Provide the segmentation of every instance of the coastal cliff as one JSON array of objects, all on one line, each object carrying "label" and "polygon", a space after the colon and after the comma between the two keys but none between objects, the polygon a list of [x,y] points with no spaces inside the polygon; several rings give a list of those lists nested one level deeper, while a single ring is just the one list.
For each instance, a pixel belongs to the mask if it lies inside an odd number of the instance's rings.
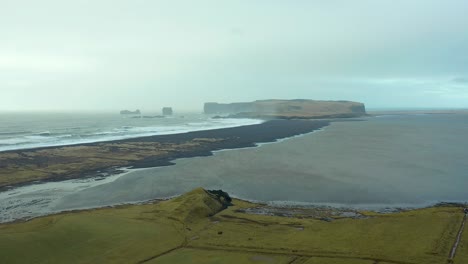
[{"label": "coastal cliff", "polygon": [[210,102],[204,104],[204,110],[205,114],[229,114],[229,117],[250,118],[281,118],[285,119],[298,118],[308,119],[321,118],[338,118],[357,117],[366,115],[365,104],[351,101],[330,101],[310,100],[298,99],[296,100],[260,100],[252,102],[236,103],[223,104]]},{"label": "coastal cliff", "polygon": [[254,102],[234,103],[223,104],[214,102],[209,102],[204,104],[204,113],[207,114],[232,114],[244,112],[251,112],[255,111],[255,109]]}]

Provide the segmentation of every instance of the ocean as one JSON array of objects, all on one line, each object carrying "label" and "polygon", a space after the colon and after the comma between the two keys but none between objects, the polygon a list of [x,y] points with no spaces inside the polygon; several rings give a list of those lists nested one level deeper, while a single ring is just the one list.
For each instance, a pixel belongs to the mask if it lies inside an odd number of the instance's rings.
[{"label": "ocean", "polygon": [[115,175],[104,181],[74,180],[57,183],[47,183],[17,188],[0,194],[0,222],[74,209],[98,207],[126,203],[135,203],[160,198],[166,198],[178,195],[197,187],[209,189],[221,189],[238,198],[285,206],[329,206],[375,210],[392,210],[398,208],[415,208],[429,206],[441,202],[468,202],[468,140],[468,114],[418,114],[414,115],[388,115],[345,121],[333,122],[322,130],[276,142],[260,145],[256,147],[215,152],[213,156],[178,159],[173,166],[133,170],[128,171],[121,175]]},{"label": "ocean", "polygon": [[156,135],[172,134],[211,129],[232,127],[259,123],[262,121],[251,119],[213,119],[208,115],[193,113],[185,113],[163,118],[134,118],[124,115],[104,113],[0,113],[0,151],[78,144],[124,139]]}]

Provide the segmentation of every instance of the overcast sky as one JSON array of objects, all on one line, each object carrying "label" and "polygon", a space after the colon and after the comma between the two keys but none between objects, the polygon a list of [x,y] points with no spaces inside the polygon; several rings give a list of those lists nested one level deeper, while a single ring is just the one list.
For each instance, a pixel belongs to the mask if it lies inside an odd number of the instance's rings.
[{"label": "overcast sky", "polygon": [[0,110],[114,110],[127,109],[158,110],[163,106],[173,106],[175,110],[201,110],[204,101],[228,102],[273,98],[343,99],[364,102],[368,108],[387,107],[468,107],[468,1],[464,0],[362,0],[231,0],[169,0],[165,1],[151,0],[0,0]]}]

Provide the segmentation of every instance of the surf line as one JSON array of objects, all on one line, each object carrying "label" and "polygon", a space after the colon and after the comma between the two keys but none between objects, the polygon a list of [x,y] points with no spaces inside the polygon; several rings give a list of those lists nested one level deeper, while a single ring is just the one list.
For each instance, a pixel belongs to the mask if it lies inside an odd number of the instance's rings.
[{"label": "surf line", "polygon": [[456,240],[451,250],[449,257],[449,263],[453,263],[457,249],[461,240],[462,235],[466,221],[468,214],[468,208],[466,208],[464,209],[464,213],[465,213],[458,233],[457,236]]}]

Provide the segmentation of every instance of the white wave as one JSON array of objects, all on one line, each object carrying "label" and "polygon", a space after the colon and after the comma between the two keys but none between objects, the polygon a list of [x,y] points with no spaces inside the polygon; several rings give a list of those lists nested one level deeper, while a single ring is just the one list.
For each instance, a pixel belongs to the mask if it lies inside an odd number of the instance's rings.
[{"label": "white wave", "polygon": [[29,140],[25,138],[10,138],[8,139],[0,139],[0,145],[13,145],[22,144],[31,143],[31,140]]},{"label": "white wave", "polygon": [[59,135],[56,137],[61,138],[71,138],[75,136],[71,134],[65,134],[63,135]]},{"label": "white wave", "polygon": [[33,134],[35,135],[42,136],[50,136],[51,134],[51,132],[49,131],[45,131],[37,133]]}]

